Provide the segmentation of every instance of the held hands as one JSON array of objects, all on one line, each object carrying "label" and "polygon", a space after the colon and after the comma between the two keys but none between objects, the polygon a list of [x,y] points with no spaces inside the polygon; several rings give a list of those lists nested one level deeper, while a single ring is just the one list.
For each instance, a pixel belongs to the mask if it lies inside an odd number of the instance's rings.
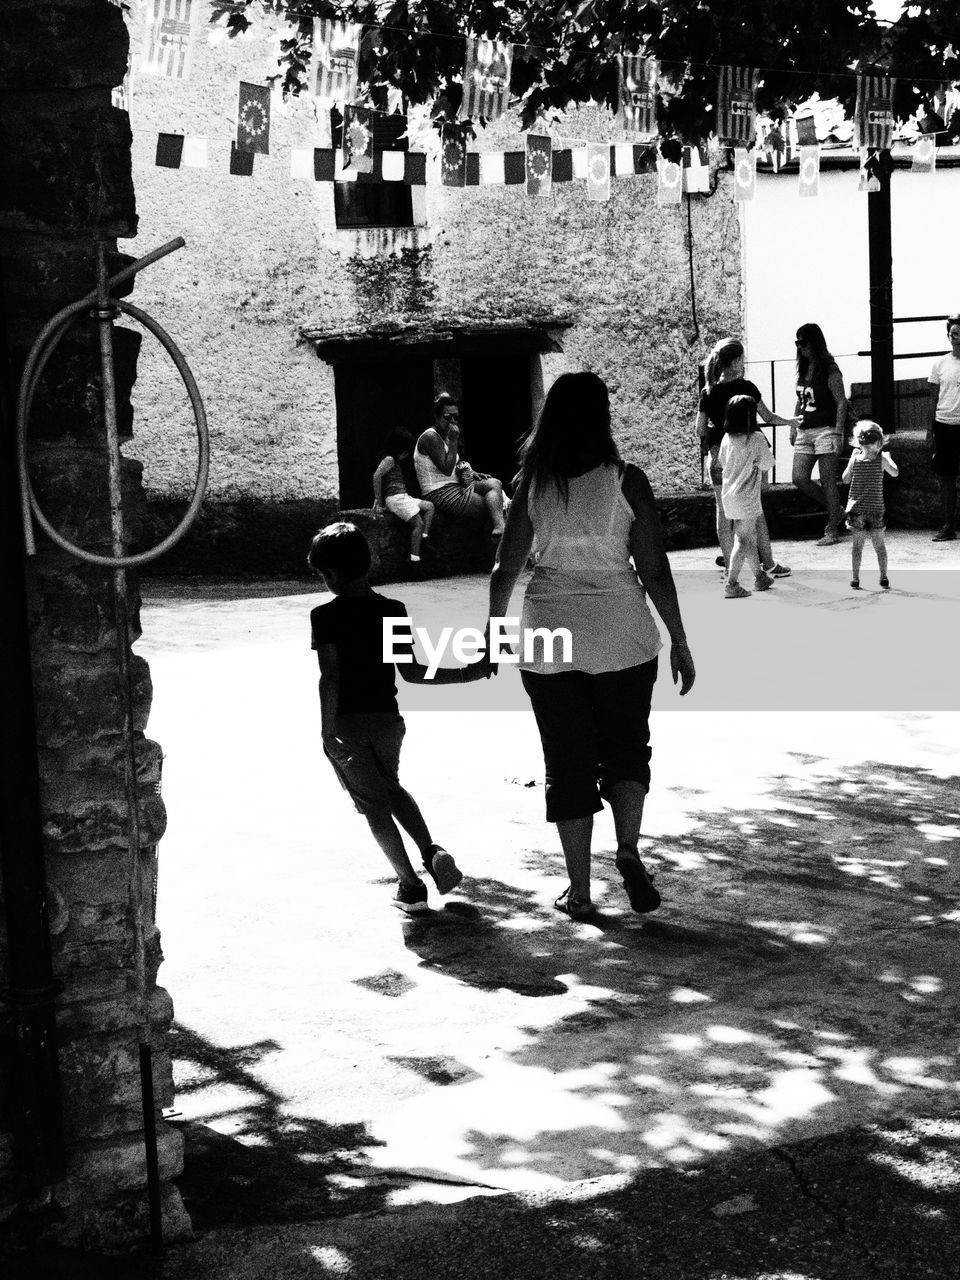
[{"label": "held hands", "polygon": [[379,498],[375,498],[373,504],[373,511],[377,514],[383,514],[385,508],[383,502]]},{"label": "held hands", "polygon": [[686,640],[672,642],[670,658],[672,679],[675,686],[680,679],[680,696],[685,695],[693,686],[696,676],[695,666]]}]

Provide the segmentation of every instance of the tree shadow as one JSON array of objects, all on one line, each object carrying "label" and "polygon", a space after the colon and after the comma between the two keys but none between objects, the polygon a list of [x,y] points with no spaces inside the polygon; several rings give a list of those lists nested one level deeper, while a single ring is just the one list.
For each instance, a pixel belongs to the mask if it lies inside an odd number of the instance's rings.
[{"label": "tree shadow", "polygon": [[265,1055],[281,1047],[272,1039],[239,1046],[218,1046],[182,1024],[174,1023],[169,1042],[179,1098],[208,1088],[223,1094],[224,1106],[206,1117],[215,1123],[173,1119],[169,1122],[183,1133],[185,1144],[184,1170],[176,1180],[195,1229],[310,1220],[319,1217],[371,1211],[384,1207],[386,1193],[376,1172],[363,1176],[370,1162],[364,1152],[378,1145],[364,1124],[332,1124],[310,1117],[291,1116],[285,1108],[283,1096],[271,1090],[253,1070]]}]

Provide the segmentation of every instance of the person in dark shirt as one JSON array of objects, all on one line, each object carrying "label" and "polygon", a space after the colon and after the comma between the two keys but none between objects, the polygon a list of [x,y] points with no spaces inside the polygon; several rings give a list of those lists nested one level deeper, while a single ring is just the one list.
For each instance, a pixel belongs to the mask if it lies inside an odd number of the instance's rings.
[{"label": "person in dark shirt", "polygon": [[[311,610],[311,644],[319,656],[322,747],[344,789],[348,792],[399,879],[393,905],[410,914],[429,910],[427,889],[410,862],[397,823],[416,841],[426,869],[442,895],[449,892],[463,879],[450,852],[434,842],[416,800],[398,781],[399,755],[406,727],[397,706],[394,663],[384,658],[385,619],[407,619],[405,605],[374,592],[367,578],[371,555],[364,535],[350,522],[336,522],[319,531],[311,543],[307,562],[335,598]],[[393,650],[406,656],[398,665],[405,681],[422,684],[428,677],[428,669],[413,657],[412,639],[395,635]],[[485,657],[460,669],[438,668],[431,679],[438,684],[460,683],[490,676],[491,668]]]},{"label": "person in dark shirt", "polygon": [[[827,345],[822,329],[815,322],[798,326],[796,337],[797,363],[797,424],[791,428],[790,440],[794,450],[792,476],[794,485],[804,494],[826,510],[828,518],[826,529],[816,546],[836,545],[843,531],[843,518],[838,486],[841,471],[839,457],[843,447],[848,405],[842,374]],[[819,483],[811,478],[814,466],[818,467]]]},{"label": "person in dark shirt", "polygon": [[[734,396],[748,395],[756,402],[758,416],[767,425],[792,425],[796,420],[783,418],[768,409],[757,386],[744,377],[744,346],[738,339],[727,338],[716,343],[707,359],[705,371],[705,385],[700,397],[696,427],[704,457],[710,455],[710,478],[714,489],[716,505],[716,529],[725,569],[729,569],[734,539],[732,522],[725,516],[722,501],[722,469],[719,463],[719,449],[723,438],[725,417],[728,404]],[[788,576],[791,570],[776,561],[772,551],[767,523],[761,512],[757,528],[761,562],[766,575],[776,578]]]}]

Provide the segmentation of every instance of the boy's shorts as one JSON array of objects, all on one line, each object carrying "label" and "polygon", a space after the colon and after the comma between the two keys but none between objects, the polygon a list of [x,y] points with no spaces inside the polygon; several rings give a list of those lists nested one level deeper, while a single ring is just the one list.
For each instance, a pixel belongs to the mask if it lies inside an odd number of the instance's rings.
[{"label": "boy's shorts", "polygon": [[345,760],[335,760],[325,749],[325,753],[345,791],[350,795],[358,812],[365,815],[390,809],[393,798],[403,789],[398,777],[400,751],[405,732],[405,722],[399,714],[370,712],[348,714],[337,717],[335,729],[347,755]]},{"label": "boy's shorts", "polygon": [[399,493],[385,496],[384,503],[388,510],[404,522],[409,522],[420,514],[420,505],[418,501],[408,494]]},{"label": "boy's shorts", "polygon": [[854,509],[846,513],[846,521],[849,528],[854,531],[869,532],[885,532],[884,511],[864,512]]},{"label": "boy's shorts", "polygon": [[838,454],[840,450],[840,436],[835,427],[799,428],[793,448],[795,454],[815,456]]}]

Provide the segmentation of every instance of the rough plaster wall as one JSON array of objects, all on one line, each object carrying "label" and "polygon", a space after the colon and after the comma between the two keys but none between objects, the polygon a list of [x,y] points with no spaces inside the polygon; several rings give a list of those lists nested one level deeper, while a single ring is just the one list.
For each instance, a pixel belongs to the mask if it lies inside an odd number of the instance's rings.
[{"label": "rough plaster wall", "polygon": [[[203,390],[210,418],[213,454],[210,491],[212,498],[279,501],[336,496],[336,420],[332,370],[297,341],[300,327],[363,330],[374,324],[466,317],[496,319],[561,312],[574,322],[563,339],[564,355],[544,357],[545,384],[565,369],[590,368],[605,376],[613,394],[616,432],[626,455],[643,465],[663,493],[699,486],[699,459],[692,429],[699,359],[716,336],[740,331],[740,243],[736,209],[725,181],[715,196],[691,201],[700,338],[693,334],[684,206],[658,209],[654,175],[614,179],[609,203],[589,202],[585,181],[556,186],[550,199],[528,198],[523,187],[441,188],[436,164],[428,163],[427,229],[367,233],[335,229],[332,184],[290,178],[290,147],[330,146],[329,115],[298,99],[272,117],[269,157],[255,156],[253,178],[228,174],[239,79],[262,82],[274,65],[277,45],[263,35],[200,45],[188,83],[138,77],[133,92],[134,160],[140,231],[128,249],[138,254],[179,233],[188,247],[140,277],[135,300],[158,317],[183,348]],[[147,342],[135,393],[137,441],[149,494],[179,497],[191,487],[193,444],[189,419],[179,409],[184,395]],[[165,170],[154,165],[157,130],[208,137],[209,165],[204,169]],[[551,128],[556,147],[593,139],[622,140],[609,113],[585,107]],[[481,131],[472,149],[522,150],[523,136],[515,119]],[[411,146],[436,154],[436,135],[427,126]]]}]

